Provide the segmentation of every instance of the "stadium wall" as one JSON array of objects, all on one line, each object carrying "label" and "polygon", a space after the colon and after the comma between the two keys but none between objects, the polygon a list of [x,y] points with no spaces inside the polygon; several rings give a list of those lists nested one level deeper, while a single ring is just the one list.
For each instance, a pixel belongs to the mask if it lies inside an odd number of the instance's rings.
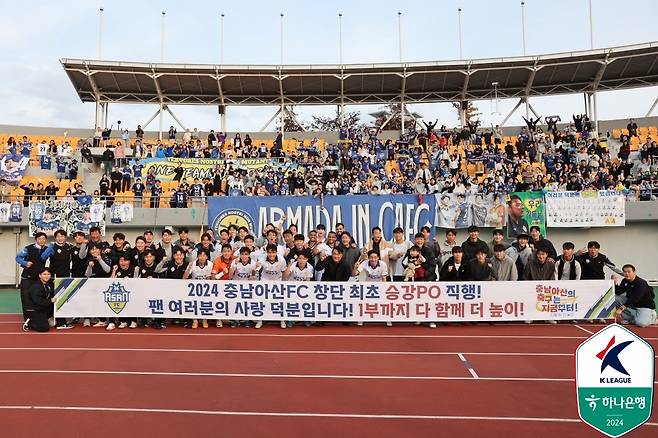
[{"label": "stadium wall", "polygon": [[[584,247],[589,240],[596,240],[601,243],[603,252],[615,263],[620,266],[626,263],[632,263],[637,267],[639,275],[648,280],[658,280],[658,202],[627,203],[626,227],[594,228],[550,228],[547,235],[560,253],[562,242],[571,241],[579,248]],[[147,229],[153,229],[159,242],[159,232],[168,225],[176,229],[181,226],[189,227],[194,240],[198,241],[202,228],[208,223],[206,210],[193,208],[185,209],[144,209],[134,209],[134,215],[132,223],[116,225],[108,223],[105,237],[109,242],[113,233],[120,232],[125,233],[130,243]],[[0,247],[4,249],[0,254],[0,285],[15,285],[19,278],[19,271],[15,261],[15,254],[24,246],[34,241],[28,234],[27,221],[20,223],[0,223]],[[491,239],[491,229],[483,229],[480,237],[488,243]],[[458,242],[464,241],[468,236],[466,230],[458,230]],[[28,218],[28,211],[24,208],[23,219]]]}]

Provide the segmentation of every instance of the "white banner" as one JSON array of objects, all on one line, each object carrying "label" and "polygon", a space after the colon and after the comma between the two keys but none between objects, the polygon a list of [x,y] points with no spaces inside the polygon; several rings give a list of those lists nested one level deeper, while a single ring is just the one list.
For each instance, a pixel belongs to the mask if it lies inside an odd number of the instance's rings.
[{"label": "white banner", "polygon": [[594,227],[625,226],[625,198],[622,192],[611,190],[603,190],[601,191],[590,191],[576,192],[572,191],[560,192],[547,192],[545,195],[547,227]]},{"label": "white banner", "polygon": [[57,317],[120,317],[197,318],[230,320],[307,321],[383,321],[404,322],[427,321],[496,321],[566,319],[589,319],[610,317],[614,309],[614,288],[611,280],[568,281],[473,282],[359,283],[232,281],[154,279],[57,279],[56,284],[56,296],[55,313]]}]

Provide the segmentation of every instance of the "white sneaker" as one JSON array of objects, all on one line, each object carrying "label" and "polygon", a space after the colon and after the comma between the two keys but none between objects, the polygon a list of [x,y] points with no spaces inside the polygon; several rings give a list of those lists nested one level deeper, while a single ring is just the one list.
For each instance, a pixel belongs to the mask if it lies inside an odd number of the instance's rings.
[{"label": "white sneaker", "polygon": [[531,324],[535,321],[531,320],[530,320],[523,321],[527,324]]},{"label": "white sneaker", "polygon": [[221,328],[223,327],[223,323],[222,320],[217,320],[216,322],[216,326],[217,328]]},{"label": "white sneaker", "polygon": [[83,323],[83,327],[89,327],[91,326],[91,322],[90,319],[86,318]]},{"label": "white sneaker", "polygon": [[287,327],[287,325],[285,321],[281,321],[280,323],[280,327],[283,329],[286,329]]},{"label": "white sneaker", "polygon": [[124,328],[128,327],[128,323],[124,322],[121,322],[118,327],[120,329],[126,329]]},{"label": "white sneaker", "polygon": [[551,324],[557,324],[557,321],[555,320],[549,320],[547,321]]},{"label": "white sneaker", "polygon": [[357,326],[362,327],[364,323],[362,322],[357,322]]},{"label": "white sneaker", "polygon": [[116,328],[115,323],[109,323],[106,328],[106,331],[111,331],[115,329]]},{"label": "white sneaker", "polygon": [[436,323],[432,322],[429,323],[429,328],[432,328],[433,329],[437,327]]},{"label": "white sneaker", "polygon": [[99,321],[92,326],[94,327],[106,327],[107,325],[108,324],[104,321]]},{"label": "white sneaker", "polygon": [[48,317],[48,322],[50,328],[55,327],[55,319],[54,317],[50,317],[49,319]]},{"label": "white sneaker", "polygon": [[599,321],[598,322],[602,324],[607,324],[606,320],[602,318],[597,320]]},{"label": "white sneaker", "polygon": [[387,328],[388,327],[392,327],[392,322],[388,321],[386,323]]},{"label": "white sneaker", "polygon": [[255,325],[255,329],[259,329],[263,326],[263,322],[259,320],[260,321],[257,321]]},{"label": "white sneaker", "polygon": [[418,321],[414,323],[416,326],[419,326],[423,323],[419,321]]},{"label": "white sneaker", "polygon": [[130,329],[136,329],[138,325],[137,324],[135,321],[132,321],[129,326]]}]

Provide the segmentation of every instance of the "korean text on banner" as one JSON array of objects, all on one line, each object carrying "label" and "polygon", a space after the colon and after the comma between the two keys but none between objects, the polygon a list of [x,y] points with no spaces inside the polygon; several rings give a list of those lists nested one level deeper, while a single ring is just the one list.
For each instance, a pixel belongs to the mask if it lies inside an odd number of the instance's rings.
[{"label": "korean text on banner", "polygon": [[293,321],[383,321],[402,322],[429,321],[469,321],[564,320],[606,318],[614,313],[614,291],[612,281],[604,280],[573,281],[471,282],[401,283],[353,282],[337,283],[295,282],[184,280],[156,279],[56,279],[56,317],[123,317],[198,318],[240,320]]}]

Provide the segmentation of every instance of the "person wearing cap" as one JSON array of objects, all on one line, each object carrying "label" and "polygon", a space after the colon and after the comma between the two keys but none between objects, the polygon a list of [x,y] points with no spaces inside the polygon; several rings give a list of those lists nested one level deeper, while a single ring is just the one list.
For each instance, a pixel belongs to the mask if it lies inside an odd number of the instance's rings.
[{"label": "person wearing cap", "polygon": [[485,254],[489,254],[489,248],[487,244],[479,238],[479,229],[476,225],[472,225],[468,227],[469,238],[462,243],[461,247],[463,251],[466,262],[475,258],[476,253],[479,249],[484,250]]},{"label": "person wearing cap", "polygon": [[566,242],[562,245],[563,253],[556,261],[555,280],[581,280],[581,267],[580,263],[576,258],[574,252],[575,245],[571,242]]},{"label": "person wearing cap", "polygon": [[632,323],[640,327],[646,327],[657,323],[655,296],[653,289],[645,280],[637,276],[635,267],[631,264],[627,264],[622,267],[624,279],[613,275],[616,284],[615,289],[617,307],[616,314],[622,319],[621,323],[624,324]]},{"label": "person wearing cap", "polygon": [[467,281],[470,277],[468,266],[467,262],[466,262],[463,250],[459,245],[452,248],[452,256],[446,260],[441,269],[439,277],[440,281]]},{"label": "person wearing cap", "polygon": [[530,258],[524,269],[523,279],[527,281],[549,280],[553,280],[555,275],[555,263],[549,259],[548,254],[545,248],[541,247],[535,251],[535,256]]},{"label": "person wearing cap", "polygon": [[534,225],[530,227],[530,238],[529,242],[530,246],[536,250],[540,248],[544,248],[550,259],[554,261],[557,259],[557,253],[554,246],[551,241],[542,237],[539,226]]},{"label": "person wearing cap", "polygon": [[600,253],[600,244],[596,241],[590,241],[587,245],[587,252],[581,251],[580,255],[577,258],[581,266],[581,279],[585,280],[598,279],[605,279],[604,267],[607,267],[616,273],[623,276],[623,272],[618,268],[604,254]]},{"label": "person wearing cap", "polygon": [[493,246],[494,257],[491,260],[491,265],[496,277],[497,281],[518,281],[518,271],[514,261],[506,252],[505,246],[501,244],[497,244]]},{"label": "person wearing cap", "polygon": [[506,251],[506,254],[514,261],[517,268],[518,279],[523,279],[523,275],[526,265],[534,253],[528,244],[529,240],[529,236],[523,232],[517,236],[517,241],[512,244]]},{"label": "person wearing cap", "polygon": [[491,242],[489,243],[489,247],[492,252],[490,252],[489,257],[493,257],[493,250],[494,246],[499,244],[503,246],[505,250],[510,246],[505,242],[504,237],[504,231],[501,229],[494,229],[492,233],[493,238]]},{"label": "person wearing cap", "polygon": [[469,274],[468,281],[495,281],[497,278],[492,266],[487,259],[488,253],[482,248],[478,248],[474,259],[469,262],[468,267]]}]

